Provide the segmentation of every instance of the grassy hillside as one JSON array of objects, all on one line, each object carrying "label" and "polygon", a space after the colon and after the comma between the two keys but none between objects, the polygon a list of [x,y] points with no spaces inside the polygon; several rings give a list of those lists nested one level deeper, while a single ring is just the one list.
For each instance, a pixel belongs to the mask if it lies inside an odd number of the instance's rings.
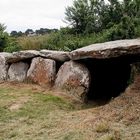
[{"label": "grassy hillside", "polygon": [[132,86],[128,88],[126,92],[109,103],[103,106],[95,107],[92,103],[89,108],[86,107],[90,105],[77,106],[79,105],[73,102],[69,99],[59,93],[45,90],[45,89],[35,85],[18,84],[2,83],[0,86],[0,140],[63,140],[139,140],[140,136],[140,94],[138,88]]}]

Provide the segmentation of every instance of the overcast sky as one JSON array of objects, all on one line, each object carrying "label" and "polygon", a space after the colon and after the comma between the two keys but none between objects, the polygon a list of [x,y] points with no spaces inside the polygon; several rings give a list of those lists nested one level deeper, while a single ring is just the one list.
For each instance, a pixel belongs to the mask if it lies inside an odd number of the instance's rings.
[{"label": "overcast sky", "polygon": [[13,30],[21,31],[25,31],[28,28],[34,29],[45,28],[58,28],[63,27],[66,25],[63,21],[65,16],[64,11],[65,13],[65,9],[68,5],[72,5],[72,1],[74,0],[0,0],[0,23],[4,23],[7,27],[7,31],[10,32]]}]

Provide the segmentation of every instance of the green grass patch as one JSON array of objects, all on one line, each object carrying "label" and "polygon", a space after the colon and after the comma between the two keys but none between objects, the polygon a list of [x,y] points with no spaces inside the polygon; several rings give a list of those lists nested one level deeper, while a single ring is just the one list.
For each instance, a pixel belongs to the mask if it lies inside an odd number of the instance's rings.
[{"label": "green grass patch", "polygon": [[19,139],[23,138],[28,140],[29,139],[46,139],[49,133],[45,132],[49,130],[47,129],[54,128],[57,124],[57,120],[60,116],[66,112],[70,112],[74,109],[72,105],[61,98],[50,94],[48,93],[44,94],[41,92],[34,92],[30,89],[23,88],[19,89],[6,87],[0,87],[0,140],[5,139],[3,140],[10,139]]}]

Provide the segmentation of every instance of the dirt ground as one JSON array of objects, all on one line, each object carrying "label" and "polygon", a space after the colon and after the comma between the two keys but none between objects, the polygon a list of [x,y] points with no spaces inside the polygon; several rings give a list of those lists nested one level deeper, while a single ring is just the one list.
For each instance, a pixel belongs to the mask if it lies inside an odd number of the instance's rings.
[{"label": "dirt ground", "polygon": [[[0,140],[11,139],[23,139],[48,140],[57,140],[55,139],[62,140],[140,140],[140,83],[139,85],[140,77],[137,76],[134,83],[127,88],[125,92],[118,97],[113,99],[108,103],[104,105],[100,106],[84,105],[78,105],[78,103],[70,102],[70,98],[65,96],[62,94],[54,92],[50,92],[51,94],[61,96],[67,101],[71,103],[76,108],[70,111],[66,109],[61,109],[49,112],[46,119],[38,121],[32,120],[35,123],[28,127],[29,128],[31,127],[30,132],[33,135],[26,137],[26,133],[23,133],[24,131],[29,130],[21,127],[22,133],[15,128],[16,134],[11,138],[4,136],[14,130],[9,130],[1,137],[0,135]],[[40,92],[47,95],[45,89],[35,85],[18,84],[0,83],[0,89],[3,87],[7,87],[14,88],[14,90],[24,89],[28,89],[34,92]],[[8,107],[11,112],[16,111],[24,106],[29,101],[31,97],[27,96],[24,97],[20,96],[18,100],[9,105]],[[14,122],[16,124],[8,124],[4,122],[0,122],[0,134],[4,133],[4,128],[7,129],[18,123],[22,120],[19,117],[19,120]],[[16,127],[20,127],[17,124]],[[25,125],[25,121],[23,125],[21,126]]]}]

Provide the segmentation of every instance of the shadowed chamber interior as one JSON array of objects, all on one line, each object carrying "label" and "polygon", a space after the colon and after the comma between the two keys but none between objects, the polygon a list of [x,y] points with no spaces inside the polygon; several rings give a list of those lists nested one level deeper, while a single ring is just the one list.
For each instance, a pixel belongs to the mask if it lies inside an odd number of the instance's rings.
[{"label": "shadowed chamber interior", "polygon": [[65,62],[55,61],[56,63],[56,74],[57,74],[60,68],[64,63]]},{"label": "shadowed chamber interior", "polygon": [[90,100],[108,100],[112,98],[112,97],[116,97],[121,94],[125,90],[128,85],[128,82],[130,78],[131,72],[131,68],[130,64],[132,60],[125,58],[123,58],[119,57],[121,58],[103,59],[92,59],[82,60],[81,62],[85,65],[86,65],[90,72],[91,80],[89,91],[87,95],[87,99]]}]

